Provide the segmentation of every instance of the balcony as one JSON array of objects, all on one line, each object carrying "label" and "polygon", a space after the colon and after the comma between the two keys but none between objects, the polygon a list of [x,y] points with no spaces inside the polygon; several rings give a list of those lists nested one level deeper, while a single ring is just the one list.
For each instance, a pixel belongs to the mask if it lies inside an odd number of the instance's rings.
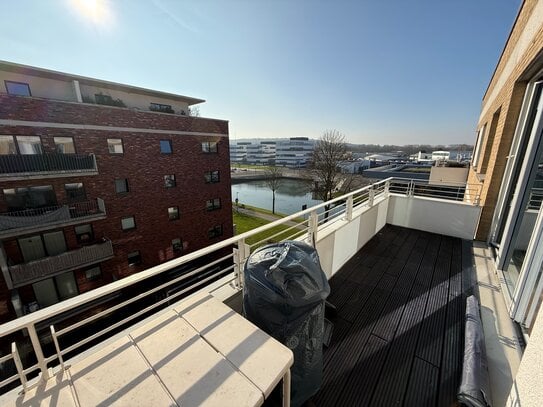
[{"label": "balcony", "polygon": [[83,154],[33,154],[31,155],[0,155],[0,179],[10,181],[40,177],[44,178],[57,177],[65,177],[87,175],[94,175],[98,174],[96,158],[93,154],[81,155]]},{"label": "balcony", "polygon": [[54,227],[62,227],[96,220],[105,219],[106,215],[105,203],[102,199],[98,198],[96,200],[80,202],[41,208],[10,212],[0,214],[0,238],[6,238],[16,236],[22,234],[36,232]]},{"label": "balcony", "polygon": [[[243,290],[243,266],[250,253],[262,244],[284,238],[300,240],[317,247],[322,267],[333,287],[329,300],[338,308],[332,340],[324,355],[324,380],[320,391],[312,398],[316,405],[407,405],[416,400],[417,405],[453,404],[460,377],[463,336],[463,311],[465,296],[471,292],[472,253],[471,246],[481,207],[465,200],[469,196],[478,201],[477,190],[464,185],[464,200],[450,199],[443,199],[441,188],[436,194],[428,188],[400,187],[401,181],[384,180],[372,185],[120,280],[0,326],[0,338],[14,346],[2,359],[13,360],[13,376],[0,377],[4,384],[21,383],[26,392],[22,394],[10,393],[5,400],[33,404],[72,396],[85,397],[81,385],[107,376],[113,370],[119,373],[119,385],[101,393],[94,392],[92,401],[79,399],[79,403],[91,402],[96,404],[127,400],[134,394],[149,395],[138,388],[137,371],[167,381],[162,375],[182,359],[188,347],[181,344],[147,366],[130,362],[130,355],[146,354],[154,348],[135,350],[141,338],[152,337],[156,343],[170,343],[172,321],[187,320],[203,301],[195,292],[208,293],[238,311]],[[51,319],[117,292],[143,285],[145,292],[121,298],[115,305],[101,307],[96,313],[51,326],[50,334],[36,330]],[[228,381],[210,379],[214,369],[202,373],[196,386],[166,383],[168,394],[174,395],[172,402],[179,403],[198,389],[198,400],[214,399]],[[217,327],[227,325],[232,313],[215,312],[207,308],[190,326],[205,318],[208,327],[194,341],[204,340]],[[203,260],[200,264],[152,287],[144,283],[196,261]],[[248,245],[245,240],[264,231],[267,237]],[[232,353],[242,350],[251,354],[260,350],[240,345]],[[118,358],[135,369],[120,368],[112,358]],[[19,349],[26,348],[30,356],[20,363]],[[26,343],[16,334],[22,330],[29,331]],[[290,227],[278,233],[271,232],[280,223]],[[94,344],[98,338],[110,338],[107,345]],[[155,386],[157,398],[163,397],[164,388]],[[39,370],[41,379],[28,379]],[[151,315],[152,310],[160,311],[160,317]]]},{"label": "balcony", "polygon": [[15,287],[25,285],[44,278],[104,261],[114,257],[112,242],[106,239],[106,241],[66,252],[55,256],[48,257],[34,261],[9,267],[11,278]]}]

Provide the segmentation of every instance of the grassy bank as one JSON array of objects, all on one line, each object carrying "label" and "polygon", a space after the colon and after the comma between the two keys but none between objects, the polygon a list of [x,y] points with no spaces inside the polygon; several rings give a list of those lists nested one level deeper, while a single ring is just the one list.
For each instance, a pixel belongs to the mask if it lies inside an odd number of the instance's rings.
[{"label": "grassy bank", "polygon": [[[293,230],[284,233],[280,233],[286,231],[290,227],[285,225],[278,225],[268,230],[254,235],[245,241],[250,245],[265,239],[262,244],[279,241],[287,238],[296,232]],[[233,211],[233,221],[236,226],[236,232],[239,234],[249,231],[269,223],[269,222],[263,219],[247,215]],[[277,233],[281,234],[272,238],[266,239],[270,236],[272,236]]]},{"label": "grassy bank", "polygon": [[[245,209],[252,210],[252,211],[264,214],[275,216],[279,218],[285,217],[290,215],[288,215],[277,212],[273,213],[271,212],[273,211],[262,208],[251,206],[252,205],[243,204]],[[299,223],[303,222],[305,220],[302,218],[294,218],[292,221]],[[234,203],[233,201],[232,206],[235,211],[235,202]],[[240,206],[241,208],[241,203]]]}]

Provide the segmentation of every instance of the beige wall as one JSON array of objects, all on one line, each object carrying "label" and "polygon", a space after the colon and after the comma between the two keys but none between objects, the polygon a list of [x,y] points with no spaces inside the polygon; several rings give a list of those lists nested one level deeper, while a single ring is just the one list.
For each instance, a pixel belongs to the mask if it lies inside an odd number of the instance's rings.
[{"label": "beige wall", "polygon": [[4,80],[27,83],[29,84],[31,94],[33,97],[48,98],[57,100],[77,102],[72,81],[63,81],[19,74],[10,72],[0,71],[0,93],[7,93]]},{"label": "beige wall", "polygon": [[464,183],[467,181],[468,172],[469,170],[468,168],[446,167],[439,167],[433,166],[431,169],[429,181],[430,184],[439,185],[454,185]]},{"label": "beige wall", "polygon": [[[4,80],[19,82],[28,83],[33,97],[45,98],[64,101],[77,102],[77,98],[74,87],[73,81],[69,80],[64,81],[20,74],[10,72],[0,71],[0,93],[7,93]],[[176,114],[180,114],[182,110],[188,115],[188,103],[171,99],[110,89],[106,87],[99,87],[80,84],[80,88],[83,98],[88,97],[94,101],[94,95],[100,93],[111,96],[114,99],[121,99],[127,108],[137,108],[145,111],[149,111],[150,103],[155,103],[171,105]]]},{"label": "beige wall", "polygon": [[477,128],[481,129],[486,123],[487,127],[485,138],[481,146],[480,163],[477,168],[471,168],[468,177],[468,183],[481,186],[481,198],[482,212],[476,235],[477,240],[486,240],[489,234],[492,219],[506,163],[518,120],[526,86],[537,69],[543,68],[543,58],[537,58],[543,48],[543,3],[535,0],[526,0],[523,4],[501,58],[483,100],[482,109]]}]

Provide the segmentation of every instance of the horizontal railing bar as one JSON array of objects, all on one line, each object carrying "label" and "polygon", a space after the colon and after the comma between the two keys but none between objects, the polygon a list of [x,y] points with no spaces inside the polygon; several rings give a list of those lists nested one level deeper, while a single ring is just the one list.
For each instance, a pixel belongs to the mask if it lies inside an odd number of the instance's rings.
[{"label": "horizontal railing bar", "polygon": [[[165,303],[172,301],[172,299],[189,291],[207,282],[216,277],[216,274],[213,274],[171,296],[169,296],[147,307],[104,329],[88,337],[83,340],[72,345],[62,350],[61,355],[63,356],[68,353],[115,329],[140,316]],[[231,266],[220,273],[228,271],[228,269],[234,269],[234,266]]]},{"label": "horizontal railing bar", "polygon": [[18,375],[16,374],[12,376],[11,376],[0,382],[0,388],[10,384],[14,382],[15,381],[20,379]]},{"label": "horizontal railing bar", "polygon": [[201,272],[202,271],[219,263],[233,257],[233,254],[229,254],[214,261],[178,277],[152,289],[138,295],[89,317],[65,328],[57,332],[57,338],[81,326],[100,318],[105,315],[122,308],[125,306],[137,301],[176,283],[180,282]]},{"label": "horizontal railing bar", "polygon": [[0,358],[0,363],[3,363],[11,359],[13,359],[13,355],[12,354],[9,354],[5,355],[1,357]]}]

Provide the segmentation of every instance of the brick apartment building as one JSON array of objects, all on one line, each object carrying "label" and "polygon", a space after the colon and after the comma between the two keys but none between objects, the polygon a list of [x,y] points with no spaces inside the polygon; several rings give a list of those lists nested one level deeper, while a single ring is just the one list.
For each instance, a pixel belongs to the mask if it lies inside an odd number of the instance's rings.
[{"label": "brick apartment building", "polygon": [[3,277],[0,282],[0,322],[52,304],[232,236],[232,226],[228,130],[228,121],[189,116],[190,106],[203,100],[0,61],[0,266]]}]

